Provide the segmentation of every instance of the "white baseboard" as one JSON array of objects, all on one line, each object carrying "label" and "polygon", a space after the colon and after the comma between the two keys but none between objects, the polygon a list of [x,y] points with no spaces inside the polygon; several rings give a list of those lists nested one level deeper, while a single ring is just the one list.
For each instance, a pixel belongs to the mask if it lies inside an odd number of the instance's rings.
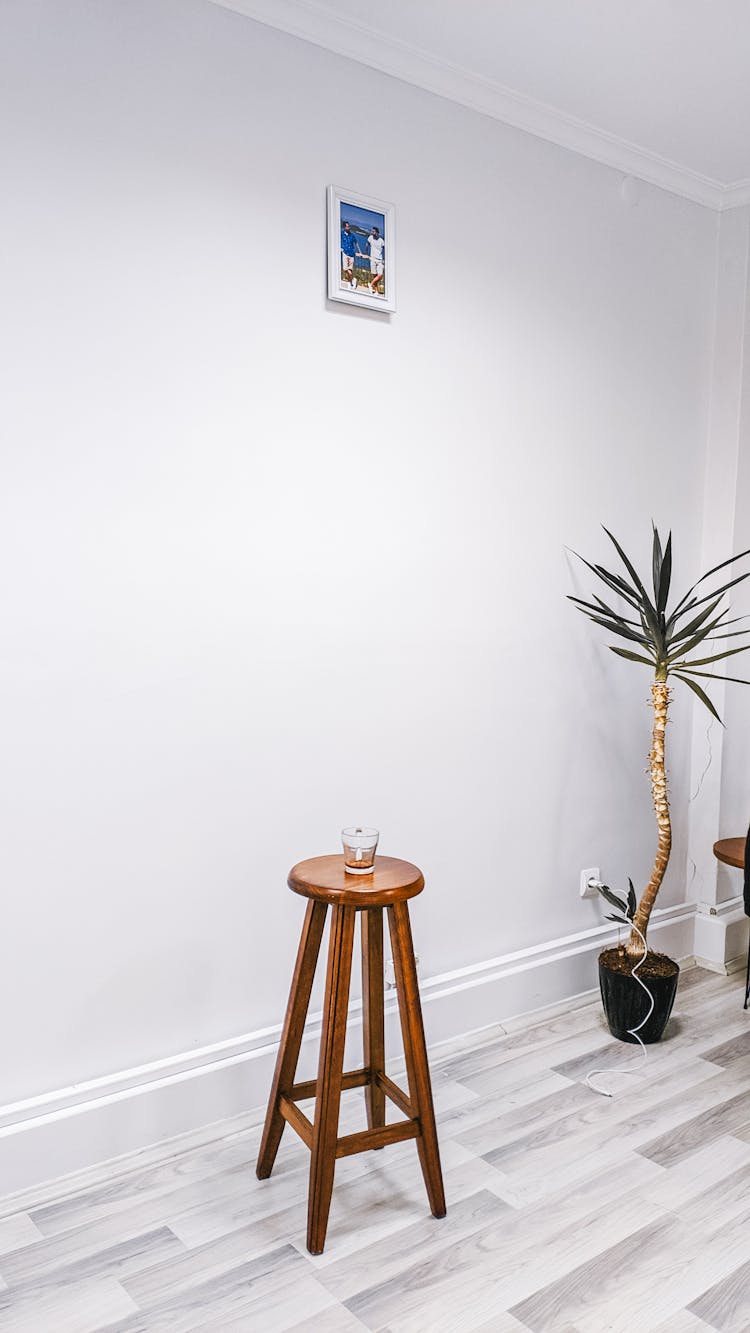
[{"label": "white baseboard", "polygon": [[694,952],[700,966],[720,974],[727,974],[735,971],[745,964],[748,948],[748,920],[745,914],[742,896],[737,896],[717,904],[697,904],[694,928]]},{"label": "white baseboard", "polygon": [[[262,1104],[268,1095],[281,1024],[16,1103],[0,1107],[0,1195],[7,1195],[240,1114]],[[597,955],[617,937],[610,926],[600,926],[423,980],[421,990],[428,1041],[432,1047],[591,991],[597,985]],[[680,959],[692,956],[696,905],[685,903],[653,912],[649,935],[660,950]],[[321,1015],[312,1014],[307,1024],[299,1064],[300,1078],[314,1077]],[[350,1005],[347,1062],[360,1064],[361,1003]],[[388,1049],[397,1057],[401,1050],[394,991],[386,1004]]]}]

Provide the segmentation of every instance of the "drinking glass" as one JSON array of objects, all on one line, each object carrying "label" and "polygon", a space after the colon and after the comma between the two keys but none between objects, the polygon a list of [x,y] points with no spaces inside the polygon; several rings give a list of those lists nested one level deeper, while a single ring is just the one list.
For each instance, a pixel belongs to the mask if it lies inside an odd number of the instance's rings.
[{"label": "drinking glass", "polygon": [[378,829],[355,826],[342,829],[342,841],[344,850],[345,870],[347,874],[365,874],[372,873],[379,834]]}]

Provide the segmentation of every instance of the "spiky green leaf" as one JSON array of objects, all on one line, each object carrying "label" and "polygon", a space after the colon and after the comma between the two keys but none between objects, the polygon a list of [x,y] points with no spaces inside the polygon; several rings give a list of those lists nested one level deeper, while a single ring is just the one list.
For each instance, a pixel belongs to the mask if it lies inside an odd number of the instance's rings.
[{"label": "spiky green leaf", "polygon": [[577,552],[571,551],[574,555],[612,591],[613,591],[631,606],[635,610],[639,609],[638,599],[633,590],[627,590],[627,585],[619,586],[623,581],[618,580],[601,566],[597,566],[588,561]]},{"label": "spiky green leaf", "polygon": [[718,682],[724,681],[725,682],[746,684],[750,684],[750,680],[743,678],[737,678],[723,675],[718,677],[715,673],[689,670],[689,676],[695,676]]},{"label": "spiky green leaf", "polygon": [[608,645],[612,652],[619,656],[638,663],[644,664],[652,668],[656,665],[654,659],[646,658],[622,648],[612,645]]},{"label": "spiky green leaf", "polygon": [[585,610],[589,614],[609,617],[613,623],[623,626],[631,626],[639,630],[639,623],[622,616],[608,607],[598,598],[594,597],[594,602],[588,602],[580,598],[568,594],[567,599],[575,603],[579,609]]},{"label": "spiky green leaf", "polygon": [[612,608],[606,603],[597,594],[592,594],[594,602],[604,611],[608,614],[620,620],[624,623],[636,627],[640,623],[623,616]]},{"label": "spiky green leaf", "polygon": [[607,629],[609,632],[637,643],[647,648],[651,648],[649,642],[645,637],[634,632],[624,626],[620,626],[590,612],[586,611],[582,608],[578,608],[585,615],[595,623]]},{"label": "spiky green leaf", "polygon": [[668,660],[671,662],[684,657],[700,644],[708,643],[713,632],[725,624],[724,616],[726,612],[706,623],[698,632],[685,642],[678,645],[669,655]]},{"label": "spiky green leaf", "polygon": [[656,609],[651,603],[644,586],[634,566],[618,541],[605,526],[603,530],[615,547],[633,582],[638,594],[639,609],[645,618],[655,637],[655,646],[659,649],[662,638]]},{"label": "spiky green leaf", "polygon": [[675,669],[686,670],[701,666],[708,665],[713,663],[750,650],[750,644],[746,644],[741,647],[724,651],[715,655],[700,659],[695,659],[690,662],[682,661],[675,664]]},{"label": "spiky green leaf", "polygon": [[652,579],[655,603],[658,603],[658,599],[662,568],[663,556],[660,538],[658,530],[652,520],[653,537],[652,556]]},{"label": "spiky green leaf", "polygon": [[707,607],[687,625],[677,633],[668,636],[669,643],[676,643],[691,637],[706,622],[717,609],[721,601],[720,597]]},{"label": "spiky green leaf", "polygon": [[699,685],[688,677],[675,672],[677,679],[681,680],[692,690],[718,722],[723,726],[723,722],[710,698]]},{"label": "spiky green leaf", "polygon": [[594,566],[601,576],[611,581],[614,587],[619,589],[623,596],[632,597],[638,604],[640,601],[640,596],[637,589],[630,583],[621,576],[611,571],[600,565]]},{"label": "spiky green leaf", "polygon": [[703,575],[699,579],[689,591],[691,592],[707,579],[711,577],[722,569],[743,558],[750,555],[750,548],[733,556],[713,567]]},{"label": "spiky green leaf", "polygon": [[[732,631],[728,633],[714,634],[712,637],[716,642],[734,637],[739,637],[750,634],[750,626],[738,631]],[[737,623],[746,617],[736,617],[722,623],[722,629],[733,623]]]},{"label": "spiky green leaf", "polygon": [[692,598],[683,605],[680,602],[670,615],[666,622],[666,632],[669,637],[677,621],[693,609],[697,602],[697,598]]},{"label": "spiky green leaf", "polygon": [[719,589],[714,589],[703,597],[698,599],[694,603],[695,606],[702,605],[711,599],[723,597],[727,591],[741,583],[750,576],[750,569],[743,574],[732,580]]},{"label": "spiky green leaf", "polygon": [[606,885],[597,885],[599,894],[613,907],[624,914],[627,912],[626,902],[616,894]]},{"label": "spiky green leaf", "polygon": [[672,567],[672,537],[670,531],[661,564],[659,584],[657,594],[657,613],[663,617],[667,603],[671,583]]},{"label": "spiky green leaf", "polygon": [[[729,558],[713,567],[698,579],[688,590],[676,607],[673,613],[673,618],[678,614],[683,614],[687,608],[684,603],[687,603],[695,589],[712,576],[738,560],[742,559],[750,554],[750,547],[748,549]],[[695,598],[692,604],[696,604]]]}]

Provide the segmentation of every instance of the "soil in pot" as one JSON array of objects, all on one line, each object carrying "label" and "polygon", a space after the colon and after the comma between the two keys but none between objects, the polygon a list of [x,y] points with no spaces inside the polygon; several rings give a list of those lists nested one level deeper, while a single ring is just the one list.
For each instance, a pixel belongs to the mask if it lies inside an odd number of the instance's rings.
[{"label": "soil in pot", "polygon": [[[630,1033],[644,1020],[649,1008],[649,998],[632,974],[633,966],[639,962],[631,958],[623,946],[603,951],[599,958],[599,978],[603,1005],[610,1031],[614,1037],[625,1042],[636,1044],[638,1039]],[[647,1022],[639,1030],[638,1035],[645,1044],[653,1044],[661,1039],[673,1007],[679,976],[679,965],[665,955],[649,951],[637,974],[654,997],[654,1010]]]}]

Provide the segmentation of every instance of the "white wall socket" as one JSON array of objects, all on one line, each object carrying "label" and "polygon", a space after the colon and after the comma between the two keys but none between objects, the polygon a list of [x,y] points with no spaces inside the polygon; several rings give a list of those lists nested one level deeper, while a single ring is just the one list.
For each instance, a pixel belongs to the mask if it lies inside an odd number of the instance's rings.
[{"label": "white wall socket", "polygon": [[600,881],[600,871],[598,867],[591,868],[582,870],[580,874],[580,883],[579,890],[581,898],[596,898],[598,895],[598,890],[594,887],[590,886],[589,881],[592,880]]}]

